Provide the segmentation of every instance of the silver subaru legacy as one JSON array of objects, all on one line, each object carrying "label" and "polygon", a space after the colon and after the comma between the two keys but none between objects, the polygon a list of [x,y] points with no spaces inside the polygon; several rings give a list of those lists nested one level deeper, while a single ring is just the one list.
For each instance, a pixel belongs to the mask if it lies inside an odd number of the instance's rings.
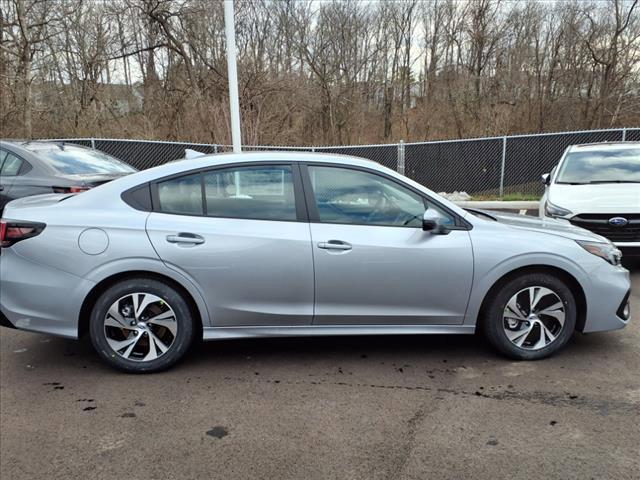
[{"label": "silver subaru legacy", "polygon": [[629,322],[630,273],[620,265],[621,254],[607,239],[563,221],[465,210],[394,171],[367,160],[337,155],[270,152],[217,155],[170,163],[125,177],[80,194],[50,194],[16,200],[7,204],[1,224],[0,287],[0,318],[5,326],[73,338],[88,333],[99,356],[111,366],[129,372],[152,372],[167,368],[183,357],[197,337],[205,340],[281,336],[401,334],[471,334],[481,330],[495,348],[510,358],[533,360],[545,357],[565,346],[575,330],[585,333],[621,329]]}]

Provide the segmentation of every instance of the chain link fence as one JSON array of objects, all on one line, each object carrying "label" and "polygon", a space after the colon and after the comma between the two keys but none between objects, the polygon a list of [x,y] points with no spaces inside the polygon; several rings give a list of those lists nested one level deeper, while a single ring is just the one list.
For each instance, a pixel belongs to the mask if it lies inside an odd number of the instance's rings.
[{"label": "chain link fence", "polygon": [[[640,128],[615,129],[520,135],[459,140],[373,145],[298,147],[284,146],[243,146],[243,151],[291,151],[314,152],[349,155],[369,159],[399,172],[437,192],[465,191],[476,196],[503,196],[507,194],[526,196],[537,196],[542,194],[544,188],[540,180],[541,175],[548,172],[557,164],[566,148],[574,144],[620,141],[640,141]],[[57,139],[101,150],[124,161],[139,169],[145,169],[185,157],[185,149],[211,154],[232,151],[229,145],[117,139]]]},{"label": "chain link fence", "polygon": [[503,140],[494,138],[448,142],[411,143],[405,145],[405,175],[423,184],[434,191],[443,192],[465,191],[470,194],[479,192],[492,193],[488,190],[499,190],[501,171],[501,159],[503,147]]},{"label": "chain link fence", "polygon": [[[394,170],[398,168],[398,144],[387,144],[383,145],[365,145],[343,146],[294,147],[288,146],[247,146],[243,145],[243,151],[297,151],[314,152],[347,155],[360,157],[372,160]],[[219,145],[220,152],[228,152],[232,151],[232,146],[228,145]]]}]

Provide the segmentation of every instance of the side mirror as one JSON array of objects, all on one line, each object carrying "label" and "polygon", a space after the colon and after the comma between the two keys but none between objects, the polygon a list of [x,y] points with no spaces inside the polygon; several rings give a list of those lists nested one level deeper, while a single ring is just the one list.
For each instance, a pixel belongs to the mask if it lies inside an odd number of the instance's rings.
[{"label": "side mirror", "polygon": [[423,215],[422,226],[423,231],[427,231],[432,234],[441,235],[445,235],[450,233],[450,229],[445,225],[444,220],[435,210],[431,210],[427,209]]},{"label": "side mirror", "polygon": [[551,179],[551,175],[548,173],[541,175],[541,177],[542,181],[545,186],[549,186],[550,184]]}]

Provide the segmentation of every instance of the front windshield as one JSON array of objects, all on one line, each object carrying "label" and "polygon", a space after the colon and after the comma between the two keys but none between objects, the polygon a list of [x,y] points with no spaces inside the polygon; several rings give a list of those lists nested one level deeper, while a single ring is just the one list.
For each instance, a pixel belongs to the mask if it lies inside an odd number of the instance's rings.
[{"label": "front windshield", "polygon": [[627,149],[579,151],[567,154],[555,183],[566,184],[611,183],[640,183],[640,148],[631,148]]},{"label": "front windshield", "polygon": [[95,150],[66,146],[62,147],[49,149],[39,149],[34,151],[39,157],[44,159],[54,168],[59,172],[65,174],[128,174],[136,172],[134,168],[115,158]]}]

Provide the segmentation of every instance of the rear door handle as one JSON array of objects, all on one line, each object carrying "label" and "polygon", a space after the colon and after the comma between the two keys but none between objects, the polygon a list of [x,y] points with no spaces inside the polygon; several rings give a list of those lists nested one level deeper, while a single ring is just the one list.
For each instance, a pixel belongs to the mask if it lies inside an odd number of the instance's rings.
[{"label": "rear door handle", "polygon": [[166,238],[167,242],[171,243],[197,245],[202,244],[206,241],[202,236],[195,234],[186,232],[182,232],[176,235],[168,235]]},{"label": "rear door handle", "polygon": [[339,240],[330,240],[327,242],[318,242],[318,248],[329,250],[337,250],[346,251],[352,249],[352,245],[346,242]]}]

